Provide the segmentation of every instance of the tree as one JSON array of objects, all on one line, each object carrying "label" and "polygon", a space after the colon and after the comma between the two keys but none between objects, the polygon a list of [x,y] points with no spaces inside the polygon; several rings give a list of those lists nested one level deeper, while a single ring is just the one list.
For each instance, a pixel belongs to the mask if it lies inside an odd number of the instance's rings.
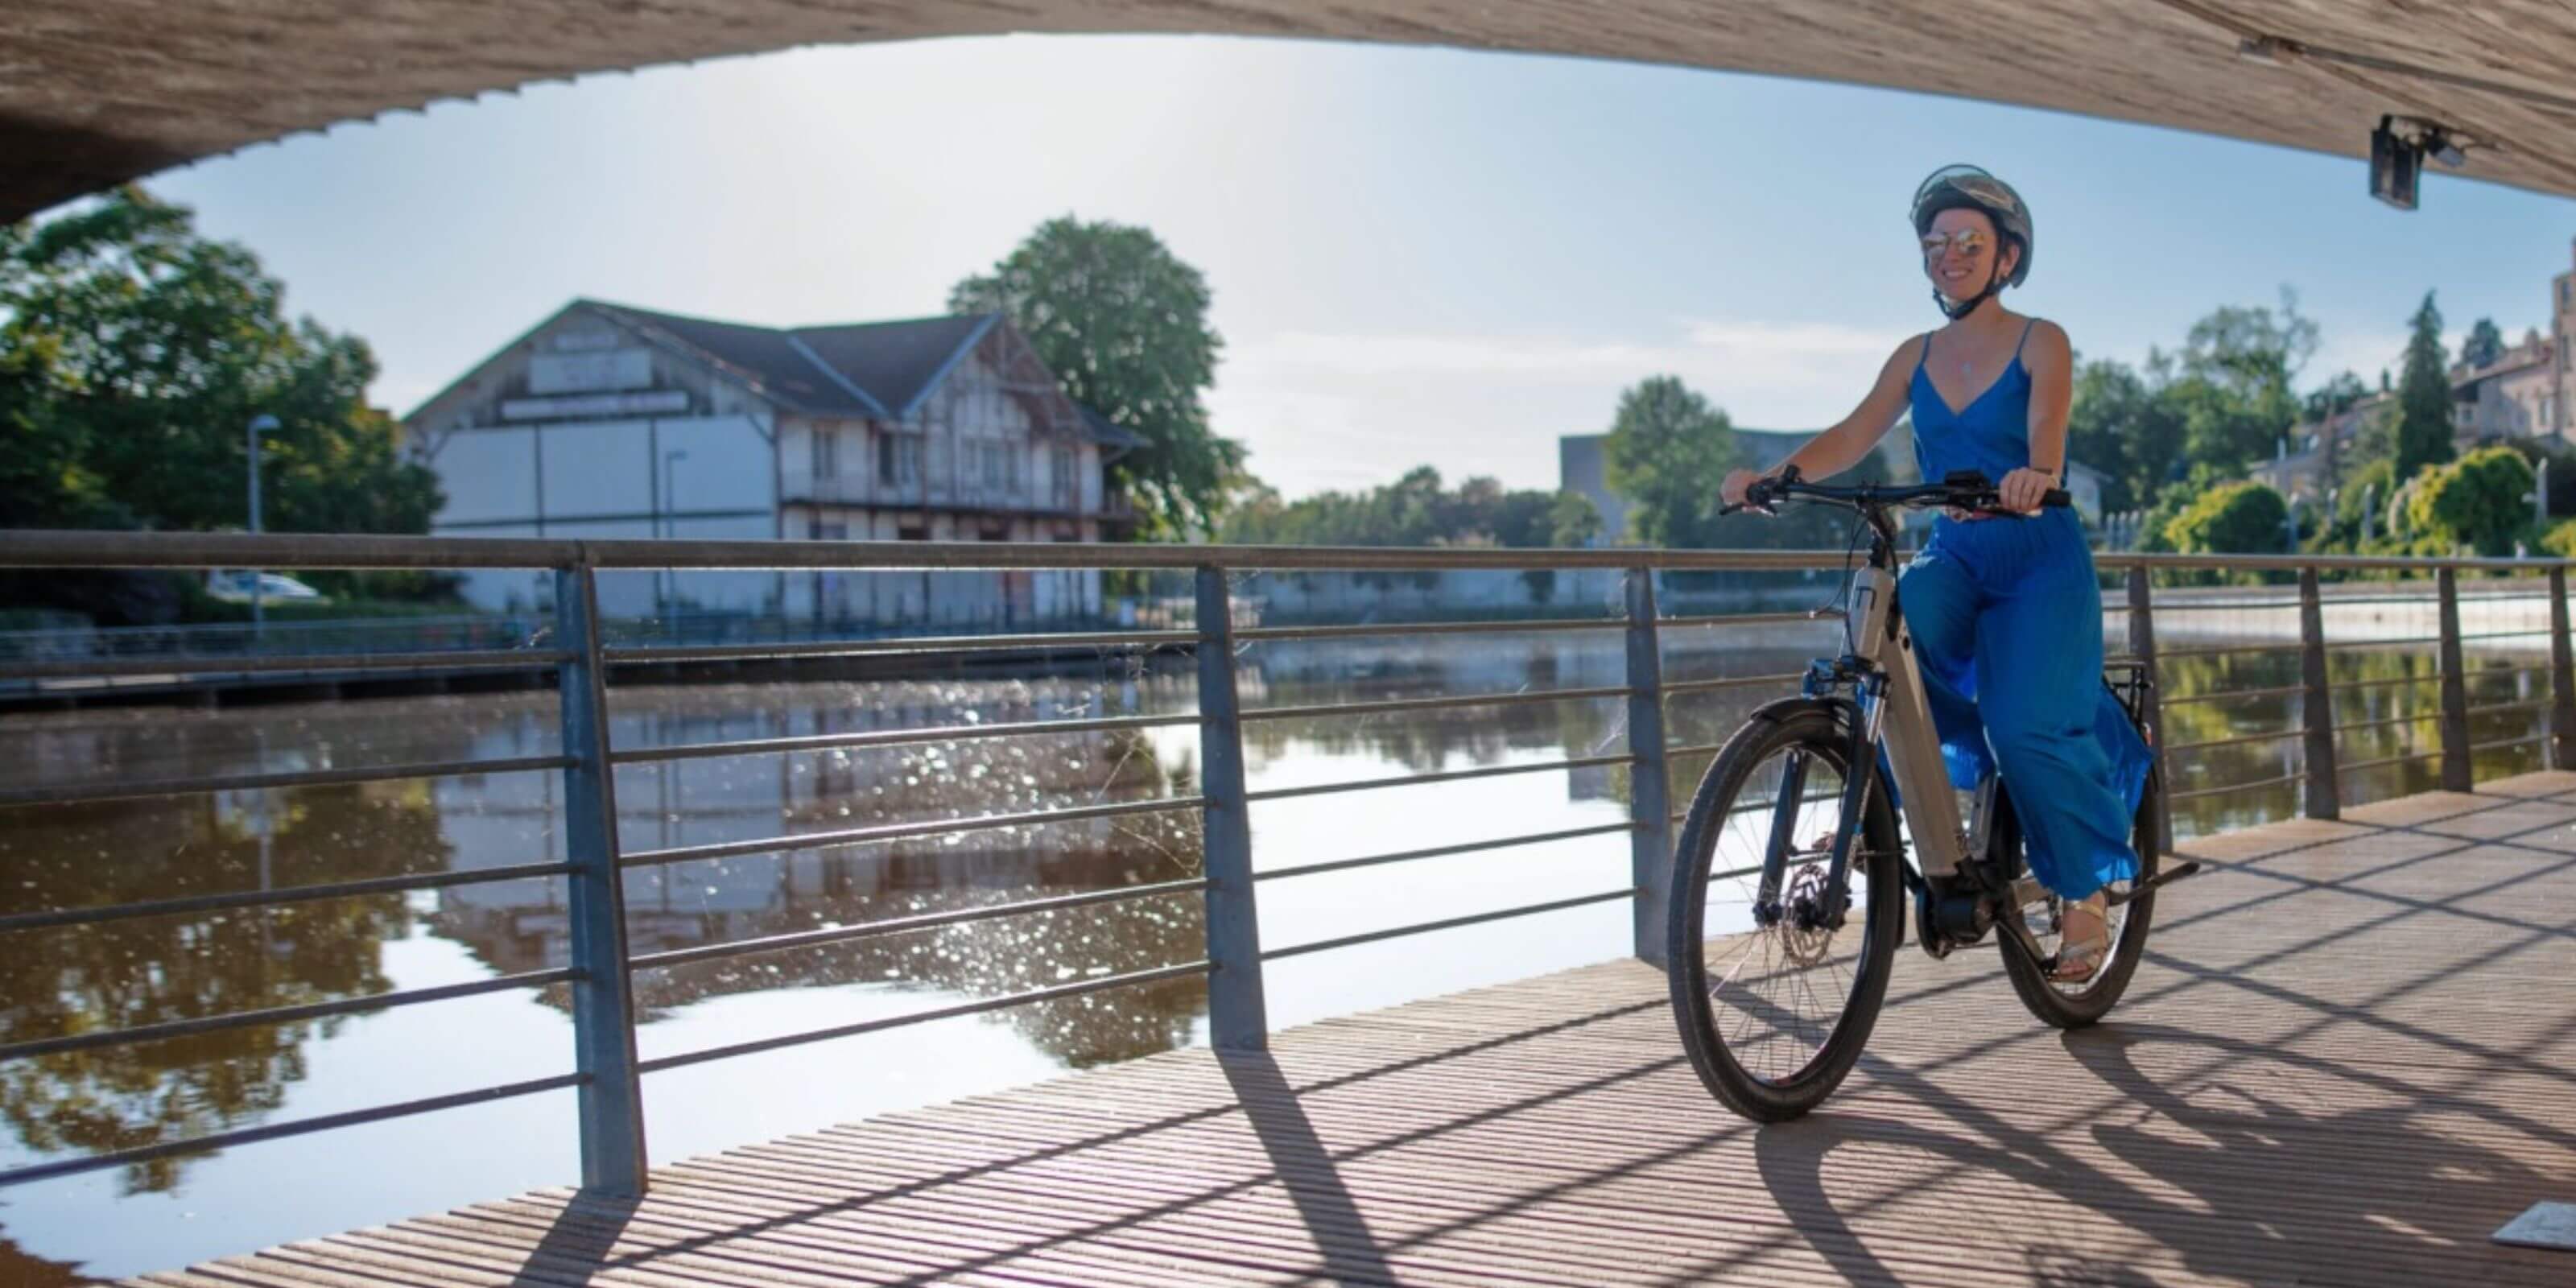
[{"label": "tree", "polygon": [[304,531],[423,532],[441,502],[433,473],[405,456],[401,426],[363,399],[377,368],[365,342],[283,314],[283,288],[246,248],[198,236],[191,211],[129,187],[50,221],[0,229],[0,526],[117,527],[199,530],[243,526],[247,519],[245,427],[255,415],[273,415],[282,427],[262,444],[264,527]]},{"label": "tree", "polygon": [[1147,444],[1113,464],[1110,469],[1143,502],[1145,535],[1170,539],[1210,530],[1243,470],[1244,446],[1212,432],[1203,403],[1223,341],[1206,320],[1211,294],[1200,271],[1176,258],[1145,228],[1061,217],[1042,224],[987,275],[966,278],[952,289],[949,307],[959,313],[1000,312],[1024,334],[1073,399],[1142,437]]},{"label": "tree", "polygon": [[1470,477],[1451,492],[1434,467],[1417,466],[1392,483],[1359,493],[1328,491],[1287,503],[1266,485],[1251,489],[1222,520],[1216,534],[1227,542],[1246,544],[1384,546],[1498,546],[1522,548],[1581,545],[1598,530],[1599,514],[1581,494],[1533,489],[1508,490],[1489,476]]},{"label": "tree", "polygon": [[1635,535],[1650,545],[1672,547],[1717,545],[1721,480],[1744,460],[1727,417],[1675,376],[1654,376],[1622,392],[1605,448],[1608,486],[1632,501],[1631,520]]},{"label": "tree", "polygon": [[2377,543],[2389,535],[2380,517],[2392,497],[2395,484],[2393,461],[2384,456],[2369,460],[2339,484],[2329,527],[2315,547],[2320,550],[2361,551],[2367,543]]},{"label": "tree", "polygon": [[1590,498],[1581,493],[1568,490],[1558,492],[1550,509],[1550,538],[1546,544],[1558,547],[1579,547],[1589,544],[1601,531],[1603,520],[1597,507]]},{"label": "tree", "polygon": [[2562,520],[2551,527],[2541,539],[2540,545],[2543,550],[2558,557],[2576,559],[2576,518]]},{"label": "tree", "polygon": [[2496,446],[2474,450],[2457,461],[2429,469],[2409,501],[2410,529],[2439,552],[2469,545],[2479,556],[2496,557],[2514,554],[2514,544],[2530,535],[2532,520],[2528,496],[2535,482],[2534,472],[2521,454],[2508,447]]},{"label": "tree", "polygon": [[2346,370],[2309,393],[2305,401],[2304,419],[2312,423],[2321,422],[2342,414],[2369,396],[2369,389],[2354,372]]},{"label": "tree", "polygon": [[2502,334],[2492,319],[2482,317],[2474,325],[2470,334],[2464,342],[2461,357],[2462,362],[2473,368],[2482,368],[2493,364],[2502,357],[2505,346]]},{"label": "tree", "polygon": [[2102,503],[2106,511],[2123,512],[2148,504],[2166,482],[2166,475],[2182,452],[2181,425],[2155,397],[2155,393],[2134,369],[2112,359],[2080,363],[2075,377],[2067,443],[2067,459],[2089,465],[2105,474]]},{"label": "tree", "polygon": [[2183,419],[2185,448],[2190,459],[2232,474],[2273,454],[2298,421],[2302,407],[2292,392],[2292,381],[2318,346],[2318,327],[2297,311],[2296,295],[2284,287],[2280,308],[2223,306],[2193,325],[2179,359],[2180,378],[2160,392],[2171,400]]},{"label": "tree", "polygon": [[2288,546],[2287,507],[2280,493],[2265,485],[2239,481],[2207,489],[2186,505],[2165,525],[2163,534],[2172,549],[2185,553],[2253,554],[2283,552]]},{"label": "tree", "polygon": [[2397,478],[2410,480],[2421,468],[2453,459],[2452,395],[2447,373],[2448,363],[2441,337],[2442,319],[2430,291],[2411,320],[2412,330],[2398,384],[2399,417],[2396,427],[2395,458]]}]

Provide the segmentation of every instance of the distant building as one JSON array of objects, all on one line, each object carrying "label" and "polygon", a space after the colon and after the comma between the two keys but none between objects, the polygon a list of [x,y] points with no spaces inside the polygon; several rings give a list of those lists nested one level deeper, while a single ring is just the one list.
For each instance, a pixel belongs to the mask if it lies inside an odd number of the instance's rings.
[{"label": "distant building", "polygon": [[2398,414],[2394,393],[2374,391],[2331,417],[2297,426],[2279,445],[2273,458],[2253,464],[2249,477],[2281,493],[2288,500],[2321,501],[2359,461],[2359,440],[2375,421]]},{"label": "distant building", "polygon": [[[2576,438],[2576,269],[2554,276],[2551,287],[2551,335],[2547,363],[2550,370],[2550,400],[2544,419],[2550,433],[2561,438]],[[2576,252],[2571,252],[2571,262],[2576,262]]]},{"label": "distant building", "polygon": [[1609,488],[1606,476],[1606,434],[1560,435],[1560,490],[1576,492],[1591,500],[1601,519],[1599,531],[1589,544],[1600,546],[1619,544],[1627,538],[1629,509],[1626,499]]},{"label": "distant building", "polygon": [[2558,372],[2552,343],[2533,333],[2483,367],[2456,366],[2449,375],[2454,393],[2454,436],[2461,448],[2508,439],[2566,436],[2566,428],[2557,416]]},{"label": "distant building", "polygon": [[[1023,337],[997,314],[822,327],[774,328],[675,316],[578,299],[471,369],[404,419],[408,432],[447,496],[432,530],[442,535],[810,540],[1095,541],[1123,536],[1134,518],[1103,469],[1140,440],[1072,402]],[[1098,609],[1097,573],[972,574],[692,573],[602,576],[603,613],[642,617],[678,609],[827,620],[1012,620]],[[551,602],[540,575],[500,571],[469,576],[466,598],[494,609]]]}]

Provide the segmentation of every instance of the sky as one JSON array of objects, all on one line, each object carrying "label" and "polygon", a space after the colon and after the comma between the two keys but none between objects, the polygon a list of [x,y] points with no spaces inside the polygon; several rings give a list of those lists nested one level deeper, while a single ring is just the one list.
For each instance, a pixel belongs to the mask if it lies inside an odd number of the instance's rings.
[{"label": "sky", "polygon": [[2031,280],[2009,302],[2065,325],[2082,355],[2139,361],[2219,304],[2273,304],[2289,285],[2324,337],[2302,383],[2394,366],[2414,306],[2435,289],[2453,341],[2487,315],[2512,338],[2547,323],[2549,277],[2570,267],[2576,210],[2566,201],[2428,172],[2420,211],[2397,213],[2368,198],[2362,162],[2106,121],[1848,86],[1529,55],[1222,38],[1045,36],[808,49],[532,87],[265,144],[157,177],[147,187],[198,210],[201,230],[247,244],[287,286],[289,309],[369,340],[384,368],[372,396],[399,414],[577,295],[767,326],[866,321],[939,313],[954,281],[989,267],[1042,220],[1059,215],[1144,225],[1207,277],[1225,350],[1209,404],[1215,429],[1248,443],[1253,471],[1288,495],[1382,484],[1418,463],[1521,487],[1555,487],[1558,435],[1605,431],[1622,389],[1652,374],[1676,373],[1748,428],[1819,429],[1846,414],[1895,345],[1940,321],[1919,273],[1905,202],[1924,173],[1957,160],[1984,165],[2020,188],[2039,230]]}]

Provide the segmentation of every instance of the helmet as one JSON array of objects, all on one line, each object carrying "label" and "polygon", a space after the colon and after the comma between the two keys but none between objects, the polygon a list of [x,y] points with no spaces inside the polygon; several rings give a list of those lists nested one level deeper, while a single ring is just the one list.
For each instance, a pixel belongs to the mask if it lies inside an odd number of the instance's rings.
[{"label": "helmet", "polygon": [[1970,209],[1983,212],[1992,220],[2000,236],[2018,245],[2020,253],[2009,280],[1995,285],[2020,285],[2028,275],[2035,250],[2033,226],[2027,206],[2013,188],[1981,168],[1969,165],[1949,165],[1935,171],[1918,187],[1912,202],[1912,219],[1917,235],[1928,233],[1935,216],[1950,209]]}]

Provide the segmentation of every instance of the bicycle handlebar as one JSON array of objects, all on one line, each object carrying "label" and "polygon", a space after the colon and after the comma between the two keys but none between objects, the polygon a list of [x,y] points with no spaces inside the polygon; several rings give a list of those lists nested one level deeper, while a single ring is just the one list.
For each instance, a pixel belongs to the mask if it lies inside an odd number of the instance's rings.
[{"label": "bicycle handlebar", "polygon": [[[1800,499],[1845,505],[1864,510],[1904,507],[1921,508],[1939,506],[2027,518],[2023,512],[2001,508],[1999,490],[1980,473],[1959,472],[1939,483],[1898,486],[1867,484],[1847,488],[1805,483],[1792,472],[1782,477],[1757,479],[1747,487],[1744,501],[1722,507],[1721,516],[1752,508],[1769,512],[1773,501]],[[2070,507],[2071,495],[2065,488],[2051,488],[2043,494],[2042,507]]]}]

